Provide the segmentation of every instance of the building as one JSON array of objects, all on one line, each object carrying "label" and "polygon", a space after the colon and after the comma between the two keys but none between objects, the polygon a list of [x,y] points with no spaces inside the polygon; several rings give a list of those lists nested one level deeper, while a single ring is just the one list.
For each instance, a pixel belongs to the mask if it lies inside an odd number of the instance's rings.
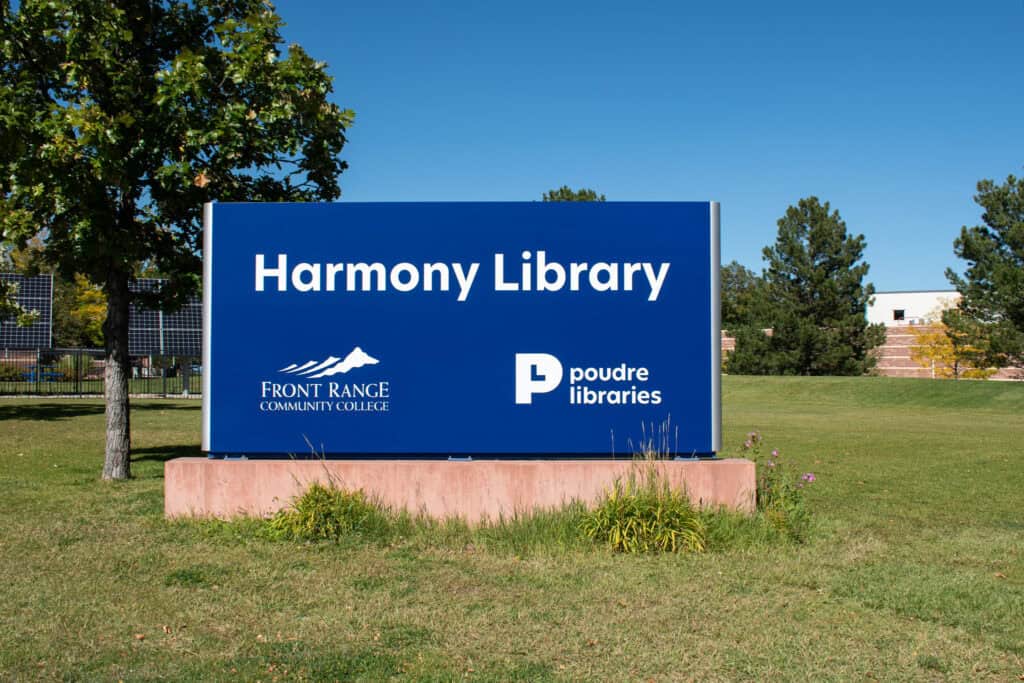
[{"label": "building", "polygon": [[[922,329],[940,323],[942,311],[956,306],[962,296],[956,290],[878,291],[871,305],[867,306],[866,315],[869,324],[884,324],[886,332],[885,343],[873,351],[878,360],[875,372],[883,376],[896,377],[935,378],[934,368],[922,366],[911,358],[912,347],[917,343],[913,328]],[[991,379],[1024,379],[1024,368],[1002,368]],[[722,352],[724,357],[735,348],[735,339],[723,332],[722,341]]]},{"label": "building", "polygon": [[929,378],[934,377],[933,369],[924,367],[912,359],[911,352],[916,340],[912,326],[925,327],[941,321],[942,311],[956,306],[962,295],[955,290],[927,290],[923,291],[897,291],[877,292],[866,312],[868,322],[872,324],[883,324],[886,328],[886,339],[882,346],[874,351],[878,358],[876,372],[882,376]]},{"label": "building", "polygon": [[[869,323],[880,323],[886,326],[886,339],[883,345],[874,351],[878,359],[876,370],[878,375],[900,377],[935,378],[935,368],[922,366],[911,358],[912,347],[917,343],[913,327],[922,329],[941,322],[942,311],[955,307],[962,296],[955,290],[929,290],[925,291],[893,291],[876,293],[874,302],[867,308],[866,314]],[[1002,380],[1018,380],[1024,378],[1024,368],[1001,368],[991,379]]]},{"label": "building", "polygon": [[962,296],[955,290],[926,290],[924,291],[898,291],[876,292],[873,302],[867,308],[867,321],[872,324],[882,324],[887,327],[900,327],[938,322],[941,318],[942,311],[956,306]]}]

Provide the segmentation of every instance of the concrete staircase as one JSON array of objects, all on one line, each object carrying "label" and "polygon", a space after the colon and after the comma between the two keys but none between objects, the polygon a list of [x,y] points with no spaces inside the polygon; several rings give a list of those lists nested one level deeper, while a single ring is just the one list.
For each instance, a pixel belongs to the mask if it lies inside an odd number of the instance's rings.
[{"label": "concrete staircase", "polygon": [[877,358],[876,373],[883,376],[895,377],[934,378],[932,369],[928,367],[923,367],[911,359],[911,349],[915,343],[915,337],[913,332],[908,326],[886,327],[886,342],[874,351]]}]

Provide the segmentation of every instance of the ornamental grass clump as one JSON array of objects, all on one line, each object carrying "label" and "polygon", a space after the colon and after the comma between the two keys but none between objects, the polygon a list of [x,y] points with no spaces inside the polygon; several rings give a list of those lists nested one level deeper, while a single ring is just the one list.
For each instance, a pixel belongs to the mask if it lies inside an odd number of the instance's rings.
[{"label": "ornamental grass clump", "polygon": [[706,529],[700,512],[694,507],[684,491],[673,489],[654,466],[631,472],[626,480],[618,479],[594,509],[585,514],[580,526],[584,534],[592,540],[606,544],[615,551],[633,554],[655,552],[703,552],[706,546]]},{"label": "ornamental grass clump", "polygon": [[369,538],[385,538],[389,535],[391,524],[387,511],[367,497],[363,490],[349,491],[339,488],[332,483],[327,485],[314,483],[288,507],[278,512],[269,521],[267,527],[270,537],[285,540],[321,541],[336,541],[349,536],[359,536]]}]

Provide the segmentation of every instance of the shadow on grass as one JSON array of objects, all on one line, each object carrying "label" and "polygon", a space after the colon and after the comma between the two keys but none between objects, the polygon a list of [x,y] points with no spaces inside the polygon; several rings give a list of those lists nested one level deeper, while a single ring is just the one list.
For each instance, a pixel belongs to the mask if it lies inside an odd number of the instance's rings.
[{"label": "shadow on grass", "polygon": [[[299,641],[258,644],[232,659],[201,662],[198,669],[180,671],[181,678],[216,679],[222,676],[227,680],[253,680],[265,677],[269,671],[278,671],[301,680],[380,681],[398,677],[433,683],[460,680],[469,676],[465,666],[459,666],[438,645],[430,630],[410,625],[392,624],[375,624],[377,642],[368,645],[340,644],[330,648],[321,643],[309,644]],[[474,680],[483,682],[552,681],[557,679],[550,665],[536,661],[478,663],[475,670],[469,669]]]},{"label": "shadow on grass", "polygon": [[198,444],[184,444],[180,445],[175,445],[159,446],[147,448],[132,448],[132,462],[166,462],[172,459],[183,457],[200,457],[205,456]]},{"label": "shadow on grass", "polygon": [[[105,407],[103,403],[94,401],[85,402],[79,399],[58,403],[50,402],[6,404],[0,401],[0,421],[17,419],[22,420],[66,420],[84,416],[99,415],[104,413]],[[195,406],[153,401],[149,402],[132,402],[131,411],[172,410],[197,411],[201,408],[198,402]]]}]

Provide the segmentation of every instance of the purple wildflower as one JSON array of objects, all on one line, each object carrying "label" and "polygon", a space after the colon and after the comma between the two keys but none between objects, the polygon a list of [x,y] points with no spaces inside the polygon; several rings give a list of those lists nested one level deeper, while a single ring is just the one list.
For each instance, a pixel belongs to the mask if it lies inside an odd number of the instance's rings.
[{"label": "purple wildflower", "polygon": [[801,479],[806,482],[810,483],[816,480],[815,474],[809,472],[802,475]]},{"label": "purple wildflower", "polygon": [[777,449],[773,449],[771,452],[771,457],[776,458],[778,457],[779,453]]}]

